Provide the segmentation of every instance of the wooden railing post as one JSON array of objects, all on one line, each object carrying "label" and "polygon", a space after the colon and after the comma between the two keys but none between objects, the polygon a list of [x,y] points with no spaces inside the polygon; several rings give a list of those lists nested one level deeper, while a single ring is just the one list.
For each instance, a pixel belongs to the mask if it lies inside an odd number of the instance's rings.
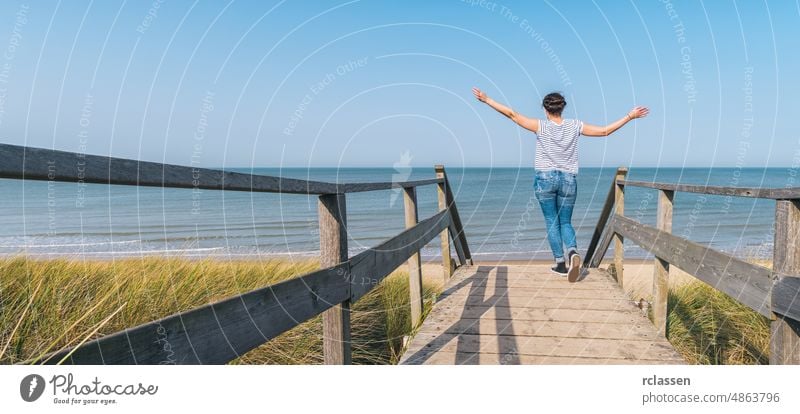
[{"label": "wooden railing post", "polygon": [[[449,280],[454,270],[451,258],[450,242],[449,237],[448,230],[446,229],[440,233],[441,243],[441,252],[443,268],[443,278],[445,283]],[[443,211],[448,208],[446,183],[446,177],[443,165],[435,165],[436,177],[444,180],[437,185],[438,203],[439,211]]]},{"label": "wooden railing post", "polygon": [[[605,243],[603,247],[598,251],[599,244],[604,233],[609,234],[608,231],[613,232],[613,228],[609,227],[609,218],[613,211],[616,189],[616,180],[617,174],[612,182],[592,236],[590,240],[584,260],[583,267],[597,267],[605,254],[609,243]],[[618,174],[620,170],[626,168],[621,166],[617,171]]]},{"label": "wooden railing post", "polygon": [[[660,335],[667,336],[668,295],[669,281],[669,262],[657,256],[654,261],[653,292],[653,321]],[[657,212],[657,228],[662,231],[670,233],[672,229],[673,206],[674,192],[667,190],[659,190],[659,194]]]},{"label": "wooden railing post", "polygon": [[[421,261],[420,253],[417,252],[408,259],[408,265],[410,296],[411,318],[411,325],[413,329],[422,321],[423,299]],[[416,192],[415,187],[404,187],[405,225],[407,229],[415,226],[418,222],[418,214]]]},{"label": "wooden railing post", "polygon": [[[615,234],[614,239],[614,265],[616,278],[619,285],[623,288],[624,252],[623,238],[620,234]],[[614,211],[616,215],[624,216],[624,186],[618,182],[625,179],[629,170],[625,167],[619,167],[615,177],[615,207]]]},{"label": "wooden railing post", "polygon": [[[776,205],[773,262],[773,272],[791,277],[800,274],[800,200],[777,200]],[[771,323],[770,356],[770,364],[800,364],[800,322],[774,313]]]},{"label": "wooden railing post", "polygon": [[439,165],[436,170],[437,172],[437,178],[442,179],[446,205],[450,213],[450,225],[449,229],[451,238],[453,242],[459,261],[460,265],[472,265],[473,263],[466,235],[464,229],[451,187],[450,187],[448,178],[443,166]]},{"label": "wooden railing post", "polygon": [[[346,206],[344,194],[328,194],[319,196],[318,208],[319,214],[320,246],[320,267],[324,268],[348,261],[346,219]],[[323,313],[323,351],[325,364],[351,364],[350,313],[350,301],[346,300]]]}]

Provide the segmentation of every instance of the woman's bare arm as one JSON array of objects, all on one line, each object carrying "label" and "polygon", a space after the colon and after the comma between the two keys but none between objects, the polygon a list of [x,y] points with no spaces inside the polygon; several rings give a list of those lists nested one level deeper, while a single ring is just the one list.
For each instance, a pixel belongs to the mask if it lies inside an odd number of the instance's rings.
[{"label": "woman's bare arm", "polygon": [[608,125],[602,127],[584,123],[581,133],[586,136],[607,136],[618,130],[631,120],[644,117],[648,115],[649,109],[645,107],[637,106],[630,111],[626,116]]},{"label": "woman's bare arm", "polygon": [[483,92],[480,89],[473,87],[472,92],[478,100],[485,103],[497,111],[510,119],[522,127],[536,133],[538,131],[539,123],[537,119],[532,119],[524,116],[516,112],[512,109],[502,104],[497,102],[490,98]]}]

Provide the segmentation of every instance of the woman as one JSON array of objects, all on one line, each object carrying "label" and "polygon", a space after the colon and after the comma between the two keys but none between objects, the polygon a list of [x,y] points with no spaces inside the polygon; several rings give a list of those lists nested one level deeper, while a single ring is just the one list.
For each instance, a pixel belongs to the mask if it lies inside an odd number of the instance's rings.
[{"label": "woman", "polygon": [[[631,120],[647,116],[649,110],[645,107],[635,107],[621,119],[603,127],[591,125],[574,119],[562,119],[562,112],[566,105],[564,97],[558,93],[551,93],[545,96],[542,102],[544,108],[545,118],[541,120],[523,116],[510,108],[493,100],[478,88],[473,88],[473,93],[478,100],[487,104],[522,127],[537,134],[537,145],[535,157],[535,170],[534,189],[545,219],[548,239],[556,264],[551,270],[561,276],[567,276],[570,282],[576,282],[580,274],[581,259],[578,253],[575,233],[571,220],[577,192],[578,155],[577,148],[579,135],[592,136],[608,136],[619,129]],[[564,248],[566,246],[567,256],[565,265]]]}]

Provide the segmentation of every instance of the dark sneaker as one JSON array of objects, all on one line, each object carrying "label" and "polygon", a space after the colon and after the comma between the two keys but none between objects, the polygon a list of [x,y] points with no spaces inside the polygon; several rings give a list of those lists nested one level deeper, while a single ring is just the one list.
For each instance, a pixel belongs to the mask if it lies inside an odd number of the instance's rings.
[{"label": "dark sneaker", "polygon": [[568,275],[568,269],[565,264],[564,262],[558,262],[556,266],[552,267],[551,266],[551,271],[556,274],[563,277]]},{"label": "dark sneaker", "polygon": [[581,259],[578,253],[574,251],[569,253],[569,258],[568,279],[569,283],[573,283],[577,281],[580,275],[581,265]]}]

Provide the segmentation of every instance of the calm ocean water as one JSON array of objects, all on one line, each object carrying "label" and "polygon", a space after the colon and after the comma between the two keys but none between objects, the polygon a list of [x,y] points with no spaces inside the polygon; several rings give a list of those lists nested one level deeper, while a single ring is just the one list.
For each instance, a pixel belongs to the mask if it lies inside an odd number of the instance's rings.
[{"label": "calm ocean water", "polygon": [[[123,257],[156,254],[228,258],[257,255],[285,255],[314,256],[318,250],[317,201],[315,196],[242,193],[111,186],[0,180],[0,254],[26,254],[50,256]],[[472,168],[447,170],[475,259],[525,259],[550,257],[542,216],[532,192],[533,169]],[[772,201],[678,193],[676,197],[673,233],[746,258],[771,256],[774,205]],[[396,190],[347,195],[349,246],[352,255],[403,230],[403,195]],[[716,168],[712,169],[632,168],[629,179],[716,185],[784,187],[792,183],[795,172],[786,168],[766,169]],[[615,169],[583,168],[578,178],[579,189],[573,222],[578,233],[579,247],[585,250],[606,196]],[[433,177],[433,168],[399,172],[393,169],[348,168],[344,169],[255,169],[254,173],[336,182],[384,181]],[[642,222],[655,224],[656,191],[629,187],[626,192],[626,214]],[[418,188],[420,219],[434,214],[437,208],[435,186]],[[438,255],[438,237],[422,251],[424,256]],[[646,257],[644,252],[632,245],[626,247],[627,256]]]}]

